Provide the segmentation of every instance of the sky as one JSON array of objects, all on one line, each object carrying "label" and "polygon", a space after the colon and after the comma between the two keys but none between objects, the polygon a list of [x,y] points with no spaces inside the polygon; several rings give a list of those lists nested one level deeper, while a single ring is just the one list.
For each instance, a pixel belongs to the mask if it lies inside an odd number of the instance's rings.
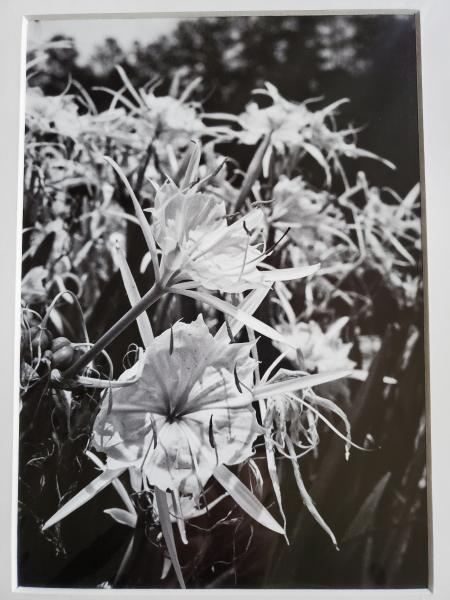
[{"label": "sky", "polygon": [[124,19],[109,19],[105,18],[97,19],[54,19],[30,21],[28,25],[28,43],[37,44],[46,42],[53,36],[57,34],[63,34],[73,37],[79,54],[78,62],[81,64],[86,63],[96,46],[104,41],[108,37],[114,37],[125,50],[129,48],[134,40],[144,43],[150,43],[162,35],[171,32],[175,27],[180,19],[176,18],[154,18]]}]

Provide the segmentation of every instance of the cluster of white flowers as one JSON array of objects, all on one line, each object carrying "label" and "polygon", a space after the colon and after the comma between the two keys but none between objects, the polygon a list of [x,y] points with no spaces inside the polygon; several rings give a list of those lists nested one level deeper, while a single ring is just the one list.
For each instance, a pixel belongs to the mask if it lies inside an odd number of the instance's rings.
[{"label": "cluster of white flowers", "polygon": [[[361,177],[354,189],[347,185],[342,158],[378,157],[357,147],[354,129],[338,130],[332,126],[342,100],[314,113],[307,104],[286,101],[271,83],[257,93],[266,93],[273,103],[264,109],[252,102],[241,115],[202,114],[199,105],[189,101],[197,82],[190,84],[180,95],[157,96],[155,89],[137,91],[119,68],[128,95],[113,91],[110,109],[96,114],[84,96],[45,97],[35,87],[29,90],[27,108],[27,152],[35,167],[27,174],[29,185],[36,186],[36,177],[43,183],[40,191],[53,217],[65,221],[64,204],[68,183],[85,185],[89,216],[93,224],[87,236],[98,238],[124,232],[124,219],[139,224],[149,249],[141,265],[153,269],[156,284],[141,297],[116,234],[113,249],[132,308],[65,373],[53,372],[53,380],[60,386],[75,384],[104,389],[102,403],[92,431],[92,447],[104,459],[101,475],[54,514],[44,528],[54,525],[112,482],[119,487],[128,511],[109,512],[117,520],[136,527],[136,510],[119,477],[127,470],[132,491],[151,495],[172,562],[181,585],[185,585],[172,534],[172,522],[178,526],[182,540],[187,542],[185,522],[205,511],[204,489],[213,476],[244,511],[272,531],[287,534],[276,464],[277,455],[291,460],[301,499],[336,544],[336,539],[308,496],[297,458],[319,444],[319,420],[343,437],[346,454],[351,444],[349,423],[339,406],[315,393],[315,386],[350,376],[357,365],[350,355],[353,343],[344,341],[342,333],[350,318],[329,313],[326,327],[310,316],[318,280],[338,290],[337,277],[368,261],[387,270],[414,261],[407,247],[421,240],[415,217],[418,188],[396,205],[383,203],[379,190],[368,187]],[[115,380],[94,379],[83,370],[116,336],[137,319],[142,340],[138,361]],[[254,454],[257,439],[264,441],[268,468],[283,526],[227,466],[248,462]],[[178,322],[155,338],[146,309],[166,294],[189,297],[197,303],[199,315],[192,323]],[[259,147],[239,186],[231,179],[215,146],[224,139]],[[255,332],[272,340],[281,355],[261,374]],[[317,190],[300,174],[305,155],[317,162],[326,174],[325,186]],[[24,277],[23,291],[26,304],[35,304],[35,295],[45,299],[42,271]],[[120,179],[134,203],[135,215],[125,215],[112,195]],[[269,323],[254,316],[263,301],[269,302],[275,316]],[[344,194],[333,194],[330,187],[337,172],[347,186]],[[367,200],[362,208],[352,203],[352,194],[364,188]],[[298,293],[306,295],[307,316],[294,307]],[[65,268],[81,278],[77,256]],[[331,423],[336,416],[344,425],[344,432]],[[214,335],[210,332],[218,320],[223,324]],[[351,224],[345,216],[344,208],[355,216]],[[44,224],[39,238],[48,233],[50,225]],[[279,368],[289,360],[293,369]],[[392,253],[386,252],[385,241],[390,242]],[[272,169],[272,185],[265,180]],[[281,255],[281,264],[270,260]]]}]

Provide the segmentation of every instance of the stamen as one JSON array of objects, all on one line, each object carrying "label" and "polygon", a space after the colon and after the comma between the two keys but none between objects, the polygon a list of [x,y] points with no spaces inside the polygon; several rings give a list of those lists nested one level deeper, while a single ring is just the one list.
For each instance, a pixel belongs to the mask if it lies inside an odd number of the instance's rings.
[{"label": "stamen", "polygon": [[234,370],[234,377],[236,386],[239,392],[239,393],[243,394],[241,385],[237,372],[237,365],[235,365]]},{"label": "stamen", "polygon": [[235,339],[232,332],[231,327],[229,323],[228,317],[225,314],[224,317],[227,333],[229,337],[230,341],[230,343],[234,343],[235,341]]},{"label": "stamen", "polygon": [[214,437],[213,426],[213,416],[211,413],[209,424],[209,442],[212,448],[216,449],[216,445]]},{"label": "stamen", "polygon": [[171,323],[170,330],[170,339],[169,354],[170,356],[173,354],[174,346],[174,340],[173,327]]},{"label": "stamen", "polygon": [[154,449],[156,449],[158,441],[157,438],[157,433],[156,424],[153,415],[150,415],[152,431],[153,433],[153,445]]},{"label": "stamen", "polygon": [[273,244],[271,248],[267,249],[264,254],[264,256],[267,256],[271,254],[274,250],[288,234],[291,229],[291,227],[288,227],[281,237]]}]

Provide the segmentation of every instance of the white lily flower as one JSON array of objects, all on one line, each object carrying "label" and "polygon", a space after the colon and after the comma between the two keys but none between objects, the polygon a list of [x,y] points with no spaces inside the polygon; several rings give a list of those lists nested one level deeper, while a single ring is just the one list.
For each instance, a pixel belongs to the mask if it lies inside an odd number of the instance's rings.
[{"label": "white lily flower", "polygon": [[148,117],[151,121],[157,135],[162,142],[170,142],[174,147],[178,147],[181,140],[181,146],[185,146],[187,141],[192,138],[197,138],[204,132],[205,127],[198,116],[198,110],[190,103],[185,103],[171,96],[157,96],[152,92],[142,94],[145,105],[149,110]]},{"label": "white lily flower", "polygon": [[339,210],[330,201],[332,196],[326,191],[316,191],[310,188],[300,175],[291,180],[282,175],[274,188],[272,193],[273,205],[271,220],[275,227],[282,229],[290,228],[289,236],[304,252],[307,257],[313,256],[317,260],[322,259],[339,242],[344,242],[345,247],[354,251],[358,250],[347,233],[348,227]]},{"label": "white lily flower", "polygon": [[[324,332],[318,323],[312,320],[308,322],[286,323],[278,326],[277,328],[289,344],[294,344],[301,349],[305,364],[305,368],[309,371],[325,372],[335,369],[353,369],[356,363],[348,357],[353,343],[344,343],[340,336],[342,330],[348,321],[348,317],[343,317],[335,322]],[[274,345],[282,352],[286,354],[287,358],[293,363],[297,363],[297,355],[293,347],[274,341]]]},{"label": "white lily flower", "polygon": [[289,101],[282,97],[278,90],[273,84],[266,82],[264,89],[255,89],[253,93],[269,96],[272,101],[270,106],[261,109],[255,101],[248,104],[245,111],[237,117],[220,113],[206,114],[206,118],[228,120],[241,126],[241,132],[231,128],[220,131],[223,139],[233,139],[247,145],[254,145],[264,136],[270,136],[270,141],[263,159],[263,168],[266,173],[273,147],[281,156],[291,152],[295,154],[302,150],[313,158],[325,171],[327,187],[330,185],[332,177],[330,163],[346,178],[339,157],[346,156],[351,158],[364,157],[379,160],[389,167],[395,169],[392,163],[367,150],[358,148],[355,141],[357,130],[351,127],[341,130],[330,129],[327,123],[331,116],[335,116],[338,106],[349,101],[345,97],[322,109],[313,112],[307,107],[314,99],[307,100],[301,103]]},{"label": "white lily flower", "polygon": [[158,191],[155,198],[155,206],[152,210],[154,237],[162,252],[164,269],[168,272],[179,273],[177,279],[194,281],[206,289],[227,292],[240,292],[254,287],[263,281],[262,273],[256,267],[265,257],[252,242],[253,236],[262,230],[263,214],[258,208],[229,225],[227,225],[225,203],[211,194],[207,194],[190,190],[184,192],[171,182],[167,182]]},{"label": "white lily flower", "polygon": [[251,388],[255,362],[250,356],[250,344],[230,344],[212,337],[201,316],[189,325],[179,323],[156,338],[135,365],[121,376],[119,381],[135,383],[112,391],[111,404],[106,397],[94,426],[94,447],[107,455],[107,469],[120,469],[124,467],[134,470],[133,482],[138,471],[145,487],[149,485],[197,496],[219,464],[238,464],[253,454],[253,443],[260,431],[253,408]]},{"label": "white lily flower", "polygon": [[32,87],[27,90],[26,101],[26,124],[32,131],[53,133],[74,138],[78,136],[81,130],[80,119],[77,106],[72,95],[64,95],[52,96],[44,95],[41,89],[37,87]]}]

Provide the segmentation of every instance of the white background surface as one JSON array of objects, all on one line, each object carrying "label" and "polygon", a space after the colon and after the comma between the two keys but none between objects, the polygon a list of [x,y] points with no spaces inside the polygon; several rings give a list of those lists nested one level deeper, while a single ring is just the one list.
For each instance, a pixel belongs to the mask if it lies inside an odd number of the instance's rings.
[{"label": "white background surface", "polygon": [[21,146],[21,68],[22,24],[24,16],[69,15],[109,14],[118,17],[163,12],[200,11],[302,11],[383,10],[418,9],[421,13],[421,38],[423,106],[424,156],[426,200],[429,332],[429,359],[431,452],[431,473],[433,534],[432,549],[432,591],[272,591],[268,590],[232,591],[191,590],[186,592],[140,591],[125,593],[121,590],[75,591],[60,590],[18,591],[22,598],[35,598],[39,594],[46,598],[107,597],[128,598],[139,596],[154,597],[241,597],[318,599],[375,598],[404,600],[414,598],[450,599],[450,397],[448,381],[450,374],[450,280],[449,276],[450,238],[450,2],[446,0],[360,1],[348,0],[166,0],[161,5],[151,0],[61,0],[0,0],[0,259],[0,455],[1,459],[0,518],[0,598],[12,597],[13,577],[11,546],[11,531],[15,478],[13,462],[14,416],[18,402],[15,390],[15,356],[19,347],[15,342],[15,318],[18,308],[16,277],[17,251],[17,217],[21,212],[20,188],[22,151]]}]

